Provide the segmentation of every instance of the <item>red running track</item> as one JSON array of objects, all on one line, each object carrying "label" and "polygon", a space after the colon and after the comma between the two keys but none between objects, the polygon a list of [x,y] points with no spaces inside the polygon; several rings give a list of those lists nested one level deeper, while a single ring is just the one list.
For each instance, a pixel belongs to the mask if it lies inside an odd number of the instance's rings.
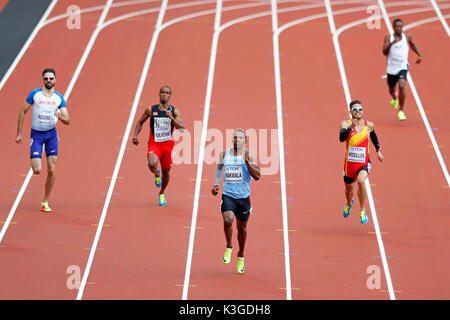
[{"label": "red running track", "polygon": [[[84,271],[111,179],[157,17],[156,12],[133,16],[104,28],[99,35],[68,101],[72,124],[68,127],[57,125],[61,143],[56,183],[51,202],[55,213],[48,215],[38,212],[45,176],[33,177],[1,244],[1,299],[76,299],[77,291],[66,287],[68,266],[75,265]],[[355,213],[346,221],[341,214],[345,201],[341,174],[343,149],[337,138],[339,122],[348,116],[327,16],[283,30],[280,36],[280,52],[291,271],[292,299],[389,299],[383,272],[380,289],[367,289],[367,266],[376,265],[383,270],[372,221],[363,227]],[[183,140],[191,154],[173,168],[167,193],[168,207],[157,207],[157,191],[146,165],[147,125],[140,135],[141,144],[137,147],[128,142],[82,299],[180,299],[182,294],[194,196],[200,138],[199,122],[203,117],[215,14],[210,13],[176,23],[160,33],[133,125],[146,106],[156,102],[158,87],[167,83],[174,88],[172,103],[180,109],[187,128]],[[401,124],[390,107],[384,75],[385,62],[381,52],[382,40],[387,31],[382,23],[382,29],[368,32],[364,25],[348,29],[339,38],[351,96],[362,100],[366,106],[365,116],[376,124],[386,160],[381,164],[374,158],[370,180],[396,299],[448,299],[450,283],[441,276],[449,268],[447,224],[448,187],[409,88],[406,103],[407,121]],[[208,139],[206,152],[208,160],[203,168],[193,255],[187,299],[286,299],[282,209],[279,172],[265,176],[252,185],[253,214],[249,223],[245,274],[241,276],[235,272],[236,239],[232,263],[226,266],[220,262],[225,245],[219,206],[220,198],[209,195],[215,165],[210,159],[217,155]],[[225,28],[219,38],[208,127],[226,144],[226,129],[241,127],[257,133],[266,132],[275,149],[264,150],[274,161],[277,156],[276,139],[270,138],[270,130],[277,128],[270,4],[227,11],[228,6],[249,4],[245,1],[225,1],[221,23],[264,11],[269,14]],[[5,221],[29,166],[27,141],[21,147],[14,144],[17,114],[29,90],[39,86],[42,65],[52,64],[58,72],[57,91],[64,93],[101,13],[101,9],[82,14],[82,30],[67,30],[64,19],[51,23],[40,31],[0,94],[1,105],[17,106],[0,120],[5,133],[0,137],[6,149],[1,174],[1,221]],[[447,83],[435,79],[445,79],[448,72],[446,54],[448,40],[440,21],[409,30],[425,57],[422,66],[411,65],[411,73],[444,158],[448,166],[448,113],[445,108]],[[158,8],[159,1],[111,8],[105,21],[140,10]],[[167,10],[163,22],[195,12],[215,9],[215,2]],[[325,12],[324,7],[278,14],[279,26],[299,18]],[[365,11],[334,15],[336,27],[366,17]],[[435,15],[433,11],[404,16],[405,24]],[[70,2],[60,1],[49,17],[64,13]],[[332,3],[333,10],[350,9],[356,5]],[[425,6],[386,7],[391,12]],[[28,114],[23,133],[26,137],[30,122]],[[279,9],[285,9],[299,4],[280,4]],[[103,5],[106,1],[90,2],[88,6]],[[169,6],[186,2],[169,0]]]}]

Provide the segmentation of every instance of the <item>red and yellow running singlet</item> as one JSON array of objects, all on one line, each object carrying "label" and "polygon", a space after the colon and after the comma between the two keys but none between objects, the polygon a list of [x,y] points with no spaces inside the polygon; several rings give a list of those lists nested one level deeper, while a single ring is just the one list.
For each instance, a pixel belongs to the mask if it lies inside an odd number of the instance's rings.
[{"label": "red and yellow running singlet", "polygon": [[[352,128],[352,129],[346,141],[346,153],[345,157],[344,170],[345,176],[350,177],[356,177],[359,169],[363,166],[367,166],[369,161],[369,137],[368,132],[367,121],[364,121],[364,127],[361,133],[357,133],[356,128]],[[349,121],[351,124],[352,122],[350,119]]]}]

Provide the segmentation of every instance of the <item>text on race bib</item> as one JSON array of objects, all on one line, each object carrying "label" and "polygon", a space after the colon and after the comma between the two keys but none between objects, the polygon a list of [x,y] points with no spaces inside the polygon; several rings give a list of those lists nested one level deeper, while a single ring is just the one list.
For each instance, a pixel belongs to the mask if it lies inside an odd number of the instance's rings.
[{"label": "text on race bib", "polygon": [[171,134],[171,119],[167,118],[154,118],[154,138],[155,142],[161,142],[168,141],[172,139]]},{"label": "text on race bib", "polygon": [[366,148],[364,147],[356,147],[350,146],[348,150],[348,155],[347,159],[349,162],[364,163],[366,162]]},{"label": "text on race bib", "polygon": [[225,166],[225,170],[224,177],[225,182],[230,183],[236,183],[243,182],[243,173],[242,166],[238,165],[240,166]]}]

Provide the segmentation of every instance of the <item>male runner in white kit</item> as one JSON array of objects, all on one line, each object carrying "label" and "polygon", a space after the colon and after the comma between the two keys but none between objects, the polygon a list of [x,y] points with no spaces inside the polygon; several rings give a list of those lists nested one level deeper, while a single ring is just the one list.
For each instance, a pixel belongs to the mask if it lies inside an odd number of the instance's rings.
[{"label": "male runner in white kit", "polygon": [[[389,92],[392,97],[391,103],[393,108],[396,109],[400,104],[400,108],[398,112],[398,118],[402,121],[407,120],[404,112],[405,90],[405,85],[409,68],[408,60],[409,46],[418,55],[417,64],[421,62],[423,58],[415,44],[412,40],[412,37],[403,33],[403,21],[400,19],[395,19],[393,22],[394,33],[391,35],[387,35],[384,40],[383,53],[387,58],[387,80],[389,88]],[[399,90],[397,94],[395,89],[397,82]]]},{"label": "male runner in white kit", "polygon": [[56,162],[58,153],[58,137],[55,126],[57,117],[64,125],[70,124],[70,119],[63,96],[54,89],[55,81],[55,69],[47,68],[42,72],[44,85],[45,86],[31,91],[26,100],[18,116],[18,124],[17,133],[15,141],[20,144],[22,141],[22,127],[25,115],[32,106],[32,120],[31,137],[30,156],[33,173],[37,175],[41,173],[42,169],[42,160],[41,158],[44,147],[46,152],[47,160],[48,173],[45,186],[45,194],[40,206],[44,212],[50,212],[52,211],[48,204],[48,200],[55,181]]},{"label": "male runner in white kit", "polygon": [[247,234],[247,223],[251,213],[252,209],[250,201],[250,184],[252,179],[259,180],[261,176],[261,172],[256,160],[245,146],[248,140],[244,129],[236,129],[233,135],[233,148],[221,152],[219,156],[219,161],[215,170],[215,183],[211,191],[214,196],[218,194],[220,181],[224,172],[223,190],[221,206],[221,210],[224,224],[224,230],[226,241],[226,250],[222,260],[224,264],[228,264],[231,260],[232,246],[232,228],[234,217],[236,215],[239,247],[237,266],[237,272],[240,274],[244,273],[245,268],[244,263],[244,252]]}]

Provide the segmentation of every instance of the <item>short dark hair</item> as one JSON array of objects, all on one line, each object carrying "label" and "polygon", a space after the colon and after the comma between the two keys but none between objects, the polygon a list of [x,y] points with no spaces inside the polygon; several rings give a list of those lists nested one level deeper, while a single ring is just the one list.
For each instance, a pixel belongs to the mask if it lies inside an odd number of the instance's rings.
[{"label": "short dark hair", "polygon": [[393,25],[394,27],[397,22],[401,22],[403,26],[403,22],[402,19],[398,18],[394,20],[393,23]]},{"label": "short dark hair", "polygon": [[52,68],[47,68],[43,70],[42,76],[46,75],[44,74],[47,73],[52,73],[56,76],[55,70]]},{"label": "short dark hair", "polygon": [[169,89],[171,95],[172,91],[172,90],[169,86],[165,85],[161,87],[159,91],[161,94],[162,89],[165,88]]},{"label": "short dark hair", "polygon": [[351,109],[353,105],[358,104],[362,106],[362,104],[360,100],[355,100],[351,101],[349,105],[349,109]]},{"label": "short dark hair", "polygon": [[243,133],[245,138],[246,138],[246,133],[244,129],[240,128],[239,128],[235,130],[234,133],[238,132],[242,132]]}]

